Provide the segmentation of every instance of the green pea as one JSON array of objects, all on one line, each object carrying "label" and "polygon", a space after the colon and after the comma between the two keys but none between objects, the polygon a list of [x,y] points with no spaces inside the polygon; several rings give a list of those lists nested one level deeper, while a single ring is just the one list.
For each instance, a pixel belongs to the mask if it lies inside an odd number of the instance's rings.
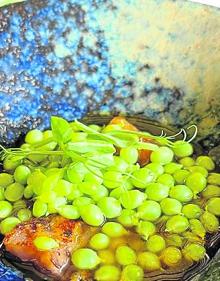
[{"label": "green pea", "polygon": [[140,221],[137,226],[136,231],[139,234],[143,237],[143,239],[147,240],[149,236],[153,235],[156,231],[156,227],[155,226],[152,222],[144,221]]},{"label": "green pea", "polygon": [[46,177],[43,172],[38,169],[36,170],[30,174],[27,180],[27,184],[33,189],[33,191],[36,195],[40,195],[41,193],[41,189],[42,191],[43,184],[47,177]]},{"label": "green pea", "polygon": [[114,189],[110,192],[110,197],[113,197],[117,199],[120,199],[121,195],[126,191],[125,188],[121,187],[118,187]]},{"label": "green pea", "polygon": [[164,169],[165,173],[170,174],[172,174],[177,171],[181,169],[182,167],[182,165],[177,163],[172,162],[167,164],[164,166]]},{"label": "green pea", "polygon": [[136,254],[134,250],[127,246],[119,246],[116,250],[115,256],[118,263],[124,266],[127,265],[135,263],[137,258]]},{"label": "green pea", "polygon": [[13,211],[15,211],[15,212],[19,210],[27,207],[26,204],[27,203],[23,200],[21,199],[19,200],[14,202],[13,207]]},{"label": "green pea", "polygon": [[4,192],[4,188],[2,187],[0,187],[0,200],[4,200],[5,199]]},{"label": "green pea", "polygon": [[206,207],[209,212],[217,216],[220,216],[220,198],[218,197],[216,198],[212,198],[208,200]]},{"label": "green pea", "polygon": [[184,170],[178,170],[174,172],[173,177],[177,184],[184,184],[186,179],[190,173],[188,172],[190,171]]},{"label": "green pea", "polygon": [[21,164],[21,160],[14,161],[12,157],[6,157],[3,162],[3,166],[4,170],[11,171],[15,170],[15,168]]},{"label": "green pea", "polygon": [[218,173],[211,173],[208,177],[208,183],[214,185],[220,185],[220,174]]},{"label": "green pea", "polygon": [[20,220],[18,218],[14,217],[10,216],[12,217],[8,217],[1,221],[0,226],[0,232],[4,235],[8,233],[13,230],[16,226],[16,225],[20,223]]},{"label": "green pea", "polygon": [[70,193],[65,197],[70,201],[72,201],[76,199],[81,197],[83,194],[78,188],[77,184],[71,184]]},{"label": "green pea", "polygon": [[202,259],[204,258],[206,252],[205,248],[201,245],[195,243],[191,243],[191,244],[186,245],[183,250],[183,254],[186,259],[197,262]]},{"label": "green pea", "polygon": [[191,144],[187,142],[182,140],[177,140],[179,141],[174,142],[173,152],[174,150],[174,152],[177,157],[185,157],[190,156],[193,152],[193,148]]},{"label": "green pea", "polygon": [[109,167],[109,170],[121,172],[125,172],[128,168],[129,166],[128,162],[127,162],[123,159],[117,156],[114,156],[114,163],[113,165]]},{"label": "green pea", "polygon": [[33,215],[36,217],[41,217],[45,215],[47,211],[47,204],[39,200],[37,200],[34,202],[33,209]]},{"label": "green pea", "polygon": [[102,232],[109,236],[110,237],[119,237],[125,235],[127,232],[124,227],[120,224],[115,222],[108,222],[104,224],[102,228]]},{"label": "green pea", "polygon": [[157,178],[157,182],[169,187],[173,187],[175,182],[173,176],[169,174],[166,174],[166,173],[162,175]]},{"label": "green pea", "polygon": [[156,201],[150,200],[145,200],[143,204],[138,207],[137,216],[142,219],[144,220],[151,221],[156,221],[161,215],[161,209],[160,205]]},{"label": "green pea", "polygon": [[60,208],[61,207],[67,204],[67,201],[65,197],[56,197],[54,201],[50,201],[47,205],[47,212],[50,214],[57,213]]},{"label": "green pea", "polygon": [[27,221],[31,218],[32,214],[30,210],[28,209],[20,209],[17,214],[17,216],[20,220],[21,221]]},{"label": "green pea", "polygon": [[27,200],[28,199],[32,198],[34,194],[32,186],[29,185],[25,187],[24,192],[24,196]]},{"label": "green pea", "polygon": [[192,173],[196,172],[200,173],[205,177],[206,177],[208,176],[208,172],[204,167],[200,166],[190,166],[192,167],[188,167],[188,170]]},{"label": "green pea", "polygon": [[143,269],[139,266],[134,264],[130,265],[128,265],[123,268],[122,275],[122,280],[125,281],[142,281],[144,278],[144,273]]},{"label": "green pea", "polygon": [[149,272],[153,271],[158,270],[161,268],[160,260],[158,256],[156,254],[149,252],[143,252],[138,255],[138,264],[145,270]]},{"label": "green pea", "polygon": [[190,202],[193,197],[193,193],[190,188],[185,185],[177,185],[173,187],[171,187],[169,194],[170,197],[175,199],[181,202]]},{"label": "green pea", "polygon": [[72,189],[72,186],[73,184],[65,180],[61,179],[59,179],[55,187],[54,188],[55,193],[59,196],[67,196],[71,193]]},{"label": "green pea", "polygon": [[202,211],[200,207],[198,205],[194,204],[188,204],[184,205],[182,209],[182,213],[188,218],[190,219],[197,218],[201,215]]},{"label": "green pea", "polygon": [[10,184],[5,190],[5,191],[4,195],[5,197],[8,201],[14,202],[22,198],[23,196],[24,190],[24,186],[19,183],[12,183],[14,184]]},{"label": "green pea", "polygon": [[80,208],[83,208],[85,206],[93,203],[93,200],[89,197],[82,196],[77,198],[73,201],[72,205],[73,203],[73,206],[76,206],[80,211]]},{"label": "green pea", "polygon": [[[151,163],[145,166],[145,167],[150,170],[157,176],[159,176],[163,174],[164,172],[164,168],[161,164],[157,163]],[[168,163],[167,165],[169,165]]]},{"label": "green pea", "polygon": [[166,243],[164,238],[160,235],[154,235],[150,237],[149,238],[146,243],[147,250],[153,253],[158,253],[162,251],[166,246]]},{"label": "green pea", "polygon": [[196,164],[205,168],[206,169],[210,171],[210,170],[214,170],[215,169],[215,165],[214,161],[209,157],[207,156],[199,156],[196,160]]},{"label": "green pea", "polygon": [[200,221],[201,220],[195,219],[191,219],[189,220],[190,224],[190,228],[193,234],[195,234],[203,239],[204,239],[206,232],[206,231],[203,225]]},{"label": "green pea", "polygon": [[59,247],[59,243],[54,239],[46,236],[40,236],[36,238],[35,238],[33,242],[36,247],[41,251],[46,251],[54,249]]},{"label": "green pea", "polygon": [[85,176],[88,171],[85,167],[83,163],[76,163],[78,164],[71,165],[68,167],[67,172],[67,177],[70,182],[77,184],[82,182]]},{"label": "green pea", "polygon": [[90,225],[94,226],[98,226],[102,224],[104,221],[104,216],[100,208],[97,206],[93,204],[91,204],[83,206],[83,208],[80,208],[80,214],[84,222],[85,222]]},{"label": "green pea", "polygon": [[104,173],[103,178],[104,179],[103,183],[107,188],[112,189],[119,187],[123,182],[123,175],[121,173],[114,171],[108,171]]},{"label": "green pea", "polygon": [[14,182],[13,176],[9,174],[5,173],[0,173],[0,186],[2,187],[6,187]]},{"label": "green pea", "polygon": [[207,185],[207,187],[203,190],[201,194],[202,194],[203,197],[207,199],[215,197],[220,197],[220,187],[216,185]]},{"label": "green pea", "polygon": [[120,151],[120,157],[130,164],[133,164],[137,162],[138,158],[138,150],[136,148],[132,147],[125,147],[127,148],[122,148]]},{"label": "green pea", "polygon": [[27,183],[27,179],[28,177],[31,173],[30,169],[26,166],[25,165],[21,165],[19,166],[15,169],[14,176],[15,181],[21,184],[25,184]]},{"label": "green pea", "polygon": [[82,248],[74,251],[72,255],[72,263],[79,269],[85,270],[89,270],[93,269],[100,263],[100,259],[97,255],[95,251],[87,248]]},{"label": "green pea", "polygon": [[116,199],[112,197],[103,197],[105,198],[101,198],[98,203],[98,206],[101,210],[107,219],[108,218],[114,218],[118,217],[121,213],[122,210],[120,202]]},{"label": "green pea", "polygon": [[167,246],[174,246],[180,248],[181,248],[184,242],[182,237],[180,235],[176,234],[169,234],[169,235],[165,237],[165,239]]},{"label": "green pea", "polygon": [[[119,268],[113,265],[104,265],[99,268],[99,269],[95,271],[95,280],[100,281],[118,281],[120,277],[120,272]],[[131,281],[130,279],[129,281]]]},{"label": "green pea", "polygon": [[200,216],[200,220],[204,227],[205,227],[206,231],[212,233],[218,231],[219,226],[219,222],[217,218],[211,213],[207,211],[206,211]]},{"label": "green pea", "polygon": [[35,144],[43,140],[43,134],[40,130],[36,129],[29,131],[26,136],[25,138],[25,142],[29,144]]},{"label": "green pea", "polygon": [[170,247],[165,248],[162,252],[160,256],[160,260],[163,261],[161,262],[167,266],[172,267],[176,267],[180,262],[182,258],[182,254],[180,250],[176,247],[172,246],[168,246]]},{"label": "green pea", "polygon": [[98,233],[94,235],[90,240],[90,245],[93,249],[98,250],[104,249],[108,247],[110,243],[110,240],[108,236],[102,233]]},{"label": "green pea", "polygon": [[129,190],[131,191],[126,191],[122,193],[120,197],[120,201],[123,207],[127,209],[134,209],[140,206],[144,201],[147,197],[148,196],[144,193],[138,190]]},{"label": "green pea", "polygon": [[[108,193],[108,189],[102,185],[98,185],[100,186],[97,186],[97,194],[92,195],[92,199],[96,202],[97,202],[104,198],[105,197],[107,197],[109,192]],[[115,197],[113,196],[112,196],[110,197]]]},{"label": "green pea", "polygon": [[38,154],[29,154],[28,157],[28,159],[35,163],[39,163],[46,159],[48,157],[46,155]]},{"label": "green pea", "polygon": [[79,212],[77,208],[78,207],[76,207],[72,205],[64,205],[59,208],[59,214],[64,217],[68,219],[78,219],[80,216]]},{"label": "green pea", "polygon": [[167,221],[166,226],[166,230],[171,233],[181,233],[183,232],[189,227],[189,223],[187,219],[183,216],[179,215],[177,215],[170,217]]},{"label": "green pea", "polygon": [[98,170],[93,171],[95,172],[95,174],[92,172],[88,172],[85,176],[84,180],[86,181],[84,182],[89,182],[99,185],[103,183],[103,176],[101,171],[97,169]]},{"label": "green pea", "polygon": [[179,163],[183,165],[185,167],[189,167],[194,165],[195,163],[194,159],[190,157],[183,157],[185,158],[181,158],[179,161]]},{"label": "green pea", "polygon": [[194,172],[188,176],[186,180],[186,185],[192,190],[194,194],[196,194],[200,192],[206,187],[206,183],[207,183],[206,179],[201,173],[197,172]]},{"label": "green pea", "polygon": [[120,216],[118,217],[117,218],[118,222],[122,224],[122,225],[127,227],[131,227],[138,224],[138,218],[136,216],[136,212],[133,210],[127,209],[123,209]]},{"label": "green pea", "polygon": [[0,217],[1,219],[4,218],[8,217],[10,215],[12,211],[12,207],[11,203],[10,203],[6,201],[0,201]]}]

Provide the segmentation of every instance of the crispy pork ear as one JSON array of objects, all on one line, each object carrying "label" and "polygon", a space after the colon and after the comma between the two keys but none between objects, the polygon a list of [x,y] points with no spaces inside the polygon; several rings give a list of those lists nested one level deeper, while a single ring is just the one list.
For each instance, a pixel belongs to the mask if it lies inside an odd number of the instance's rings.
[{"label": "crispy pork ear", "polygon": [[[86,245],[93,234],[97,232],[96,228],[87,225],[81,221],[70,220],[58,215],[49,215],[51,216],[40,218],[33,218],[29,221],[21,223],[13,230],[5,236],[3,242],[7,251],[16,256],[25,262],[32,262],[35,267],[41,272],[60,280],[62,280],[62,276],[66,275],[65,272],[70,272],[70,276],[74,270],[67,270],[71,265],[70,261],[71,259],[71,253],[75,250]],[[43,251],[36,248],[33,242],[35,238],[40,236],[47,236],[54,239],[59,243],[59,247],[55,249]]]}]

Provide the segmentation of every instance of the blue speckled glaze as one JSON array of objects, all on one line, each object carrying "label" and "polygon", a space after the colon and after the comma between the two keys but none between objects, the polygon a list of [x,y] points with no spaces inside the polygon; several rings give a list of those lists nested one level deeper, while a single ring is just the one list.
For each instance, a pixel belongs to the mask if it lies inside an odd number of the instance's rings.
[{"label": "blue speckled glaze", "polygon": [[[220,94],[219,90],[220,72],[220,51],[219,47],[220,29],[220,10],[180,0],[33,0],[0,9],[0,142],[11,144],[31,128],[37,127],[41,129],[48,127],[51,115],[59,115],[69,120],[82,117],[89,112],[97,112],[101,113],[118,112],[133,114],[141,114],[164,124],[180,127],[193,123],[199,125],[199,137],[203,145],[209,148],[219,144],[220,128]],[[21,280],[20,275],[0,262],[0,281]]]},{"label": "blue speckled glaze", "polygon": [[[22,133],[33,127],[48,128],[50,115],[60,115],[69,120],[82,117],[88,112],[110,112],[141,113],[149,118],[178,127],[194,122],[201,123],[201,135],[207,135],[207,131],[202,123],[204,118],[208,118],[211,123],[209,128],[219,131],[216,115],[220,117],[217,110],[220,101],[216,93],[201,110],[201,100],[204,96],[201,87],[208,96],[203,80],[206,74],[206,61],[191,71],[195,81],[184,80],[185,71],[196,65],[196,60],[201,61],[196,55],[199,51],[196,45],[207,34],[205,24],[211,16],[215,19],[219,14],[216,10],[207,7],[181,1],[161,0],[145,2],[122,0],[118,1],[78,0],[59,1],[51,0],[35,0],[3,8],[0,13],[0,136],[4,142],[13,142]],[[190,24],[179,33],[178,25],[182,21],[189,20],[191,11],[196,16],[203,13],[207,14],[201,25],[201,29],[187,35],[186,31]],[[182,36],[192,50],[187,56],[177,57],[185,51],[181,42]],[[218,21],[213,28],[213,34],[209,34],[210,39],[216,40],[218,34],[214,32],[220,25]],[[165,17],[169,15],[170,10],[174,14],[181,10],[182,14],[173,20]],[[173,72],[171,65],[175,65],[179,58],[180,70]],[[218,64],[212,66],[215,73],[220,68]],[[155,19],[151,17],[150,9],[155,10]],[[172,47],[175,54],[163,51]],[[152,35],[151,44],[149,44],[149,34]],[[164,26],[157,21],[162,18]],[[165,14],[156,12],[160,8]],[[211,49],[213,44],[205,47]],[[218,137],[214,137],[215,144]],[[216,91],[214,85],[212,91]]]},{"label": "blue speckled glaze", "polygon": [[3,263],[0,260],[0,281],[20,281],[24,280],[23,277],[23,275],[19,272],[18,271],[7,266]]},{"label": "blue speckled glaze", "polygon": [[[88,110],[98,109],[98,105],[102,104],[107,92],[114,90],[114,85],[110,79],[111,71],[106,44],[102,33],[93,16],[94,6],[91,1],[69,1],[65,2],[49,0],[45,6],[40,1],[41,9],[28,2],[24,7],[22,13],[32,20],[23,21],[19,12],[14,12],[7,20],[7,27],[11,30],[0,34],[1,49],[9,46],[10,50],[0,58],[0,70],[1,80],[0,97],[1,101],[0,108],[3,118],[0,122],[10,121],[19,126],[31,127],[31,123],[45,129],[49,124],[50,115],[60,115],[69,120],[82,117]],[[3,137],[12,139],[16,137],[11,131],[7,130]],[[2,14],[8,14],[7,8],[2,10]],[[85,22],[85,10],[89,11]],[[95,44],[100,44],[101,48],[96,48]],[[24,24],[21,29],[17,28],[22,24]],[[92,96],[90,105],[88,99]],[[86,5],[83,10],[82,5]],[[51,51],[54,47],[55,52]],[[4,52],[5,48],[0,50]],[[6,43],[7,39],[10,43]]]}]

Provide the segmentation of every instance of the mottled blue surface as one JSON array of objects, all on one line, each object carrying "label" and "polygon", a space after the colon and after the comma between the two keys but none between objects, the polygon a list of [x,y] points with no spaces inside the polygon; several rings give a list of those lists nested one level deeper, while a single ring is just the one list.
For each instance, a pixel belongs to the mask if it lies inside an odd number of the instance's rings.
[{"label": "mottled blue surface", "polygon": [[[89,112],[122,112],[132,114],[137,113],[169,125],[180,127],[193,123],[200,125],[199,136],[203,145],[208,148],[218,145],[220,136],[219,113],[220,97],[219,93],[220,53],[218,41],[220,35],[220,10],[191,3],[187,1],[157,0],[145,0],[33,0],[0,9],[0,142],[12,143],[32,127],[45,128],[49,126],[50,115],[60,115],[69,120],[82,117]],[[0,281],[21,280],[21,278],[4,265],[0,263]]]},{"label": "mottled blue surface", "polygon": [[[154,45],[146,47],[146,54],[142,52],[142,44],[149,43],[149,37],[139,39],[138,34],[142,32],[144,23],[148,32],[154,32],[149,22],[143,22],[145,14],[135,15],[139,12],[138,2],[145,8],[144,1],[112,0],[70,0],[66,1],[46,0],[34,0],[0,9],[0,136],[3,141],[15,141],[20,133],[34,127],[44,128],[48,126],[51,115],[61,115],[69,120],[83,116],[88,112],[113,112],[141,113],[149,118],[178,127],[185,126],[191,122],[198,123],[202,121],[204,117],[211,116],[212,123],[210,127],[219,130],[213,116],[219,116],[215,97],[204,110],[195,110],[195,104],[201,102],[201,97],[195,91],[200,91],[202,73],[206,73],[203,64],[195,76],[195,88],[193,80],[184,82],[190,84],[187,89],[180,80],[184,78],[181,74],[175,78],[177,71],[173,72],[174,81],[163,81],[164,66],[168,78],[170,70],[165,66],[167,58],[170,67],[179,58],[181,73],[185,73],[184,68],[189,69],[195,65],[195,58],[191,57],[195,55],[197,50],[193,47],[194,41],[198,42],[205,30],[201,30],[194,37],[186,35],[184,29],[178,33],[178,28],[172,32],[165,31],[160,25],[156,26],[155,33],[160,32],[156,38],[164,34],[160,45],[164,43],[165,38],[178,49],[182,36],[187,36],[185,40],[191,41],[193,53],[188,55],[189,59],[184,57],[175,56],[171,53],[160,54]],[[216,11],[183,1],[161,0],[154,1],[150,0],[148,8],[157,9],[167,4],[161,11],[184,11],[181,20],[186,20],[192,10],[196,17],[198,13],[207,12],[207,20],[211,13],[216,17]],[[129,8],[123,16],[123,7]],[[172,23],[178,26],[178,17]],[[119,22],[119,27],[110,24],[117,23],[117,18]],[[122,30],[117,34],[122,20]],[[131,43],[141,41],[137,46]],[[137,35],[135,27],[137,22]],[[122,46],[125,41],[127,46]]]},{"label": "mottled blue surface", "polygon": [[0,281],[22,281],[24,280],[22,276],[22,274],[17,271],[14,270],[16,269],[12,269],[4,264],[0,261]]},{"label": "mottled blue surface", "polygon": [[[24,6],[20,5],[12,15],[7,8],[2,10],[2,20],[0,25],[4,31],[0,33],[0,83],[0,110],[2,127],[7,120],[11,126],[28,128],[37,125],[41,128],[49,126],[50,115],[61,115],[67,119],[80,118],[89,110],[97,110],[102,105],[101,110],[107,109],[104,104],[104,100],[109,92],[118,87],[110,80],[111,71],[106,44],[102,32],[93,17],[93,11],[95,7],[95,1],[36,1],[38,6],[28,3]],[[15,138],[16,130],[2,130],[1,133],[5,139]],[[60,54],[59,50],[53,53],[54,43],[57,48],[62,47],[64,54]],[[91,40],[84,40],[88,36],[94,36],[95,43]],[[27,17],[26,22],[21,19]],[[85,9],[81,7],[86,4]],[[92,96],[91,101],[87,100]]]}]

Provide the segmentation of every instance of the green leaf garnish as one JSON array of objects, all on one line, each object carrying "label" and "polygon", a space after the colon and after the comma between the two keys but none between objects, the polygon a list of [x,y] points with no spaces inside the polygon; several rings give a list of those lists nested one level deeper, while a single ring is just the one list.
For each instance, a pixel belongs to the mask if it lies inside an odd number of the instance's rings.
[{"label": "green leaf garnish", "polygon": [[[124,130],[113,130],[115,131],[111,131],[111,134],[121,133],[131,135],[135,135],[139,137],[143,137],[157,141],[159,144],[169,146],[173,146],[173,145],[172,141],[168,140],[169,139],[163,136],[155,136],[147,132],[136,131]],[[107,132],[106,134],[108,134]]]},{"label": "green leaf garnish", "polygon": [[139,142],[133,146],[138,149],[143,149],[153,151],[157,149],[158,147],[158,145],[146,142]]},{"label": "green leaf garnish", "polygon": [[88,159],[86,163],[89,165],[94,166],[101,168],[108,166],[110,166],[114,164],[114,159],[113,154],[110,154],[104,153],[102,154],[89,154],[85,155],[87,158]]},{"label": "green leaf garnish", "polygon": [[88,141],[74,142],[69,142],[64,150],[70,152],[72,151],[83,154],[86,153],[92,152],[105,153],[114,153],[115,151],[115,149],[113,145],[104,141],[96,140],[86,140]]},{"label": "green leaf garnish", "polygon": [[54,139],[56,141],[61,144],[61,143],[65,143],[64,144],[70,141],[72,137],[73,131],[70,124],[64,119],[59,117],[53,116],[51,118],[51,127]]},{"label": "green leaf garnish", "polygon": [[[0,159],[3,160],[7,157],[9,157],[11,161],[18,161],[22,160],[29,161],[27,156],[32,155],[62,156],[66,163],[80,163],[92,170],[91,167],[100,169],[104,169],[114,164],[114,160],[113,156],[117,148],[132,147],[153,151],[157,149],[159,145],[162,145],[172,147],[174,145],[172,141],[176,137],[182,134],[185,140],[187,136],[186,132],[183,128],[176,134],[172,136],[167,136],[163,133],[159,136],[155,136],[147,132],[124,130],[116,130],[105,132],[98,132],[92,128],[76,120],[76,121],[69,123],[64,119],[56,116],[51,117],[51,118],[51,125],[53,136],[27,148],[11,148],[7,149],[0,145]],[[83,132],[86,133],[86,137],[79,141],[73,141],[74,137],[74,134],[78,134]],[[189,141],[189,142],[197,135],[197,127],[194,124],[187,129],[195,128],[195,132],[193,136]],[[141,141],[141,138],[145,138],[156,141],[154,143]],[[55,143],[54,149],[48,150],[48,144],[53,142]],[[31,164],[37,167],[35,162]],[[129,173],[127,176],[132,177]]]},{"label": "green leaf garnish", "polygon": [[124,130],[117,131],[115,136],[111,134],[113,133],[112,132],[106,133],[97,132],[97,131],[91,128],[76,120],[74,123],[74,124],[78,129],[83,131],[84,132],[88,133],[88,137],[93,139],[102,140],[106,141],[118,147],[123,148],[131,145],[137,141],[138,141],[138,138],[137,137],[133,135],[133,138],[132,136],[128,134],[124,134]]},{"label": "green leaf garnish", "polygon": [[25,0],[0,0],[0,7],[1,7],[12,4],[27,1]]}]

